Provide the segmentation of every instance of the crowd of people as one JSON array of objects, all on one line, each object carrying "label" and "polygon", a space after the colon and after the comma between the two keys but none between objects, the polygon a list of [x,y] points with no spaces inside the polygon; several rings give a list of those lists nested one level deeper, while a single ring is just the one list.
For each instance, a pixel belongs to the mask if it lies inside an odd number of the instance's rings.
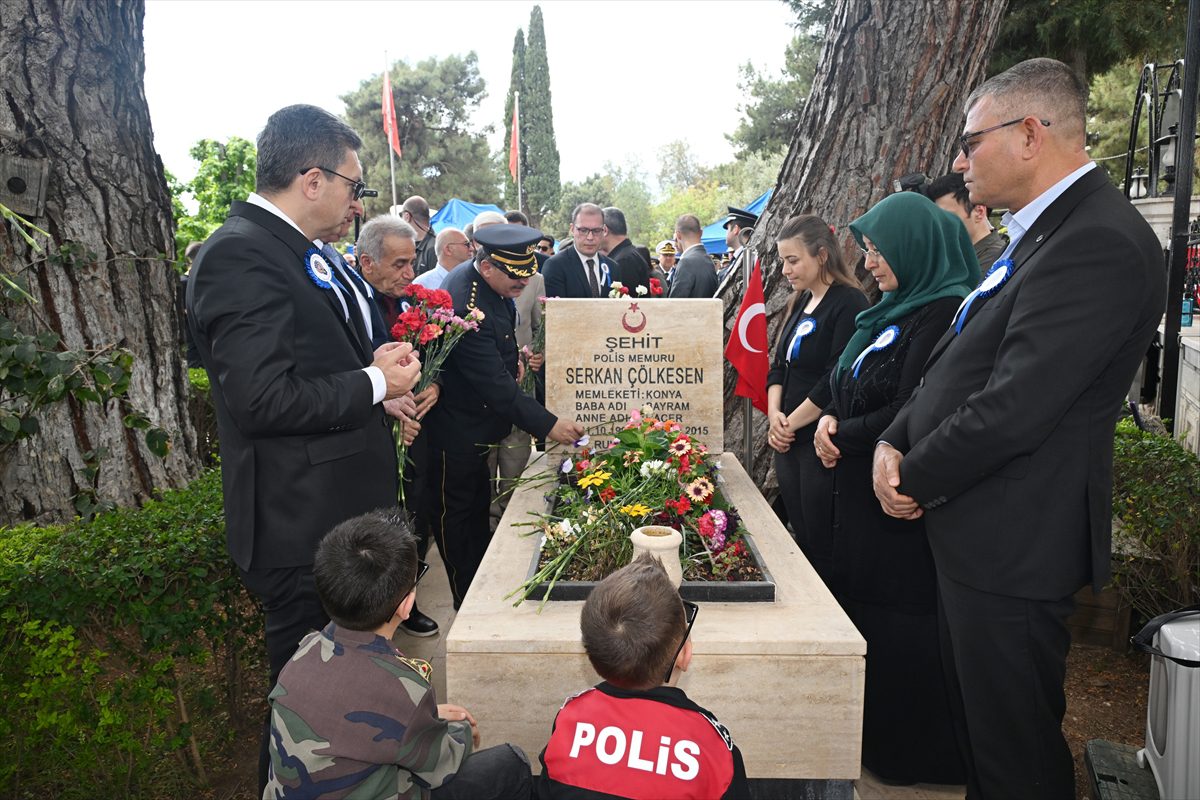
[{"label": "crowd of people", "polygon": [[[563,704],[534,782],[526,755],[508,744],[477,752],[477,722],[465,708],[436,703],[426,663],[402,656],[392,634],[435,635],[439,623],[418,610],[415,589],[432,538],[446,567],[455,609],[463,602],[515,481],[539,440],[573,446],[582,426],[547,411],[539,382],[523,391],[524,371],[541,372],[544,357],[530,350],[543,296],[604,298],[619,284],[645,296],[713,297],[744,257],[756,216],[732,207],[726,225],[729,260],[716,264],[702,245],[700,219],[685,214],[652,253],[631,243],[622,211],[582,202],[570,215],[570,240],[555,244],[518,211],[480,214],[466,230],[432,229],[428,202],[410,196],[399,213],[367,220],[351,248],[335,249],[362,213],[361,140],[344,122],[311,105],[276,111],[259,137],[256,189],[199,250],[187,286],[187,318],[197,356],[210,375],[219,428],[229,551],[248,590],[262,602],[273,692],[261,746],[260,781],[265,797],[426,796],[458,797],[745,797],[747,778],[729,732],[673,685],[691,661],[690,630],[699,608],[682,602],[656,563],[634,563],[602,581],[584,606],[580,632],[601,684]],[[970,94],[954,173],[884,199],[848,225],[872,285],[863,287],[828,221],[807,213],[788,218],[775,237],[779,268],[792,289],[767,376],[769,439],[786,514],[799,547],[867,641],[862,762],[886,782],[966,783],[968,798],[1073,798],[1073,768],[1060,728],[1071,595],[1108,578],[1112,435],[1117,409],[1162,312],[1165,288],[1157,239],[1084,151],[1086,86],[1061,62],[1035,58],[994,77]],[[439,380],[415,395],[422,353],[390,336],[411,285],[446,291],[455,313],[480,320],[447,357]],[[596,732],[633,729],[665,744],[652,768],[609,757]],[[394,428],[408,448],[401,515]],[[988,208],[1003,208],[1007,240],[991,228]]]}]

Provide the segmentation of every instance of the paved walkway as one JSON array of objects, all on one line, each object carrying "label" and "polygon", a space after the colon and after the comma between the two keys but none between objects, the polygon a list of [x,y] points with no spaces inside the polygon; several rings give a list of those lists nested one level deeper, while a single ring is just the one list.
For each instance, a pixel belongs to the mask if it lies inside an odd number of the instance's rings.
[{"label": "paved walkway", "polygon": [[[444,567],[435,546],[431,545],[427,560],[432,566],[418,588],[418,605],[422,611],[435,619],[441,627],[441,633],[436,637],[416,638],[399,631],[393,641],[405,655],[429,660],[433,667],[433,681],[439,700],[443,702],[455,702],[455,698],[446,696],[445,671],[445,633],[453,623],[455,613]],[[882,784],[865,769],[863,777],[856,782],[856,795],[863,800],[963,800],[965,794],[964,787],[921,784],[909,787],[893,787]],[[487,719],[479,719],[479,725],[484,747],[499,744],[488,740]],[[536,763],[537,753],[529,753],[530,758]],[[719,715],[719,709],[713,709]]]}]

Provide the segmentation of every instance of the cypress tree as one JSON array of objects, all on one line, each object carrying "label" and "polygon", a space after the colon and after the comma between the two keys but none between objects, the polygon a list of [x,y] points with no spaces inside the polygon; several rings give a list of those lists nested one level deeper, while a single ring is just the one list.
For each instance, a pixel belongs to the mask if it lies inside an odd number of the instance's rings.
[{"label": "cypress tree", "polygon": [[[520,95],[523,192],[526,200],[526,210],[533,224],[537,224],[546,212],[557,209],[560,196],[559,155],[554,134],[549,72],[542,12],[540,6],[535,5],[531,13],[528,38],[524,56],[523,88]],[[511,110],[508,123],[511,125]]]},{"label": "cypress tree", "polygon": [[[504,147],[501,157],[501,165],[504,177],[504,189],[505,205],[507,209],[524,208],[526,204],[520,202],[517,196],[517,183],[508,170],[509,158],[511,150],[512,121],[514,102],[514,93],[520,90],[522,107],[525,103],[524,78],[526,49],[523,31],[518,29],[514,42],[510,85],[505,106],[503,128],[505,130]],[[520,162],[522,173],[526,171],[525,136],[526,127],[525,119],[520,119],[519,143],[521,147]],[[523,185],[524,194],[528,197],[528,189]]]}]

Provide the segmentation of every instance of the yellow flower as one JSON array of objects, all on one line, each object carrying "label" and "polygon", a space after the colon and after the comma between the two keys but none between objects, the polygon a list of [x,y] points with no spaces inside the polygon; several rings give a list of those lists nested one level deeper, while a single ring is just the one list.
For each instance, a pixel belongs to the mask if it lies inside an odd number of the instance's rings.
[{"label": "yellow flower", "polygon": [[632,517],[643,517],[651,513],[652,509],[640,503],[627,505],[620,508],[619,511]]},{"label": "yellow flower", "polygon": [[577,485],[581,488],[587,488],[591,486],[601,486],[611,478],[611,473],[604,471],[598,470],[582,477]]}]

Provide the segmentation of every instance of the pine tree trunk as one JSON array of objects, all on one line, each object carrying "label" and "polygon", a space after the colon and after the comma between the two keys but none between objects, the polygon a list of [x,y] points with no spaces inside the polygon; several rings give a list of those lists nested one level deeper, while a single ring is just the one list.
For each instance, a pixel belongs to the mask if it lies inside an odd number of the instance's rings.
[{"label": "pine tree trunk", "polygon": [[[187,381],[178,344],[177,275],[162,255],[174,251],[169,196],[160,160],[154,150],[144,86],[143,0],[3,0],[0,4],[0,130],[11,134],[0,139],[0,153],[49,159],[49,175],[45,215],[30,220],[53,235],[49,251],[69,242],[89,253],[69,268],[42,260],[26,275],[40,315],[69,348],[125,347],[135,355],[128,403],[172,435],[172,450],[164,460],[150,453],[140,433],[122,425],[123,408],[115,399],[104,406],[64,399],[40,415],[41,432],[0,456],[0,523],[21,520],[56,521],[73,516],[72,497],[90,485],[84,474],[84,452],[105,449],[98,480],[98,497],[130,505],[146,499],[154,488],[179,486],[195,474],[199,463],[195,433],[187,412]],[[15,273],[43,255],[32,252],[12,230],[0,238],[0,269]],[[21,324],[29,321],[29,311],[10,306],[5,311]]]},{"label": "pine tree trunk", "polygon": [[[846,225],[892,191],[892,180],[909,173],[924,172],[934,176],[948,172],[963,119],[963,102],[974,87],[981,83],[1007,0],[962,3],[958,0],[837,0],[809,98],[803,109],[772,197],[755,231],[750,247],[761,258],[770,340],[774,344],[790,289],[781,274],[773,237],[791,215],[814,212],[836,227],[850,263],[857,262],[857,250]],[[772,497],[776,488],[765,415],[755,412],[753,418],[753,464],[745,465],[758,484]],[[727,363],[725,374],[725,448],[743,457],[742,399],[732,395],[737,373]],[[727,337],[741,302],[742,288],[740,276],[723,290]]]}]

